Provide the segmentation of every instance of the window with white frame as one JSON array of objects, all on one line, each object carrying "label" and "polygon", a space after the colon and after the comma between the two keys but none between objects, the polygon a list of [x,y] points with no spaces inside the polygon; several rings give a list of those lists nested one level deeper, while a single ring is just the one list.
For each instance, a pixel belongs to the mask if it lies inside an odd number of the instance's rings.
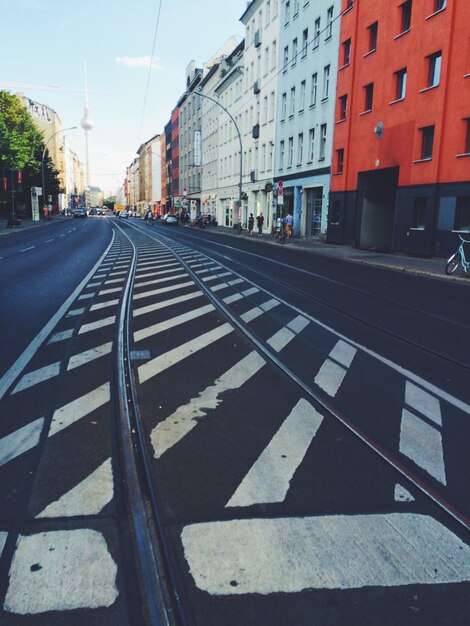
[{"label": "window with white frame", "polygon": [[271,91],[270,98],[270,115],[269,119],[270,121],[274,120],[275,108],[275,100],[276,94],[275,96],[275,91]]},{"label": "window with white frame", "polygon": [[308,154],[308,160],[309,162],[313,162],[314,158],[315,140],[315,128],[311,128],[309,131],[309,135]]},{"label": "window with white frame", "polygon": [[295,114],[295,104],[296,90],[295,86],[291,88],[290,95],[290,104],[289,115],[292,116]]},{"label": "window with white frame", "polygon": [[287,113],[287,94],[288,93],[284,92],[281,97],[281,114],[280,118],[281,120],[285,120]]},{"label": "window with white frame", "polygon": [[328,98],[329,97],[330,75],[330,65],[328,65],[324,67],[323,78],[323,88],[322,99],[324,100]]},{"label": "window with white frame", "polygon": [[296,37],[293,41],[292,52],[292,61],[291,65],[293,66],[296,64],[297,60],[298,46],[298,41]]},{"label": "window with white frame", "polygon": [[311,78],[311,87],[310,102],[310,106],[312,106],[316,105],[317,101],[318,85],[318,74],[314,73]]},{"label": "window with white frame", "polygon": [[306,87],[306,82],[307,81],[303,80],[300,85],[300,94],[299,111],[303,111],[305,107]]},{"label": "window with white frame", "polygon": [[298,144],[297,149],[298,147],[297,163],[298,165],[302,165],[303,161],[303,145],[304,137],[303,133],[299,133],[298,136]]},{"label": "window with white frame", "polygon": [[280,140],[279,159],[279,168],[281,171],[284,167],[285,149],[285,144],[284,140]]},{"label": "window with white frame", "polygon": [[271,4],[270,0],[267,0],[266,4],[265,23],[266,27],[269,23],[271,18]]},{"label": "window with white frame", "polygon": [[334,8],[332,5],[327,11],[327,23],[325,35],[325,39],[327,40],[332,37],[333,17]]},{"label": "window with white frame", "polygon": [[314,48],[318,47],[320,42],[321,23],[321,19],[320,17],[315,20],[314,25],[314,31],[313,46]]},{"label": "window with white frame", "polygon": [[290,0],[287,0],[285,3],[284,22],[286,26],[289,23],[290,19]]},{"label": "window with white frame", "polygon": [[289,58],[289,48],[287,45],[284,49],[283,64],[283,71],[286,72]]},{"label": "window with white frame", "polygon": [[308,28],[307,28],[303,30],[302,39],[302,48],[301,57],[303,58],[307,55],[308,45]]},{"label": "window with white frame", "polygon": [[271,69],[272,69],[276,68],[277,60],[277,42],[273,41],[271,48]]},{"label": "window with white frame", "polygon": [[267,123],[268,119],[268,96],[264,96],[263,101],[263,123]]},{"label": "window with white frame", "polygon": [[288,157],[287,168],[291,168],[293,164],[293,154],[294,150],[293,137],[289,137],[288,140]]},{"label": "window with white frame", "polygon": [[327,129],[327,124],[322,124],[320,130],[320,137],[319,156],[319,160],[324,160],[325,158],[326,151]]}]

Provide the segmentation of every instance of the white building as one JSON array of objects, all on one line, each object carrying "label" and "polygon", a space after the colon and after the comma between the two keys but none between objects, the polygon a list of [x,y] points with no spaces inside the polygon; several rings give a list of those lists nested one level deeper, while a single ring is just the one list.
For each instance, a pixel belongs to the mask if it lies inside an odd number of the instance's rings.
[{"label": "white building", "polygon": [[337,0],[318,0],[314,2],[304,2],[300,0],[281,0],[280,59],[277,105],[276,150],[275,181],[282,181],[284,190],[282,207],[284,214],[291,213],[294,218],[294,234],[310,237],[321,237],[326,231],[331,169],[339,38],[341,2]]}]

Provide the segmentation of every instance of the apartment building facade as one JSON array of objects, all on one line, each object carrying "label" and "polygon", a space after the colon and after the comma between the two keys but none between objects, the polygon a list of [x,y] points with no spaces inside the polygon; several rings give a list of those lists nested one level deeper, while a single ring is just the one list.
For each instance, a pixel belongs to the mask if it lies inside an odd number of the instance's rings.
[{"label": "apartment building facade", "polygon": [[339,0],[322,0],[315,2],[300,0],[281,0],[279,48],[279,69],[276,128],[276,147],[275,182],[282,181],[283,191],[282,197],[278,196],[278,212],[293,215],[293,234],[317,238],[326,234],[334,123],[334,117],[341,4]]},{"label": "apartment building facade", "polygon": [[341,27],[333,169],[327,237],[330,242],[350,244],[363,248],[394,250],[413,254],[445,256],[456,246],[457,233],[470,231],[470,39],[470,14],[466,0],[363,0],[359,3],[343,0],[344,13]]}]

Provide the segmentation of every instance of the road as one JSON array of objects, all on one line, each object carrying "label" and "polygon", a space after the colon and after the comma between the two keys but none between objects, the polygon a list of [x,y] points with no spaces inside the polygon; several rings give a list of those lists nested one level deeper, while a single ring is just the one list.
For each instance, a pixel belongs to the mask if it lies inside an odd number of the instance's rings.
[{"label": "road", "polygon": [[[1,354],[0,513],[0,618],[4,624],[137,624],[142,623],[231,624],[465,624],[469,613],[468,461],[470,397],[468,385],[468,286],[351,264],[282,247],[194,229],[145,225],[143,221],[95,219],[68,221],[0,240],[2,302]],[[139,552],[138,521],[130,492],[141,493],[159,545]],[[125,450],[128,441],[137,452],[138,481],[131,482]],[[150,551],[158,565],[142,564]]]}]

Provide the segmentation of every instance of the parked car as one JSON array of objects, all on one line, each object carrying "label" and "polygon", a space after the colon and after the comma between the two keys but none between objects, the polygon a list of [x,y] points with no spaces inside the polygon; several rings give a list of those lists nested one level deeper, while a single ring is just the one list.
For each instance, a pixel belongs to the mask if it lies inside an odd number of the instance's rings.
[{"label": "parked car", "polygon": [[87,216],[87,215],[86,211],[82,208],[78,208],[73,211],[73,217],[76,218],[86,218]]},{"label": "parked car", "polygon": [[129,213],[127,211],[123,210],[121,210],[120,212],[119,210],[118,217],[121,218],[127,218],[129,217]]},{"label": "parked car", "polygon": [[174,225],[178,225],[179,219],[178,215],[174,214],[168,214],[165,214],[161,220],[161,223],[170,225],[170,224]]},{"label": "parked car", "polygon": [[89,215],[97,215],[97,209],[95,208],[91,208],[89,211]]}]

